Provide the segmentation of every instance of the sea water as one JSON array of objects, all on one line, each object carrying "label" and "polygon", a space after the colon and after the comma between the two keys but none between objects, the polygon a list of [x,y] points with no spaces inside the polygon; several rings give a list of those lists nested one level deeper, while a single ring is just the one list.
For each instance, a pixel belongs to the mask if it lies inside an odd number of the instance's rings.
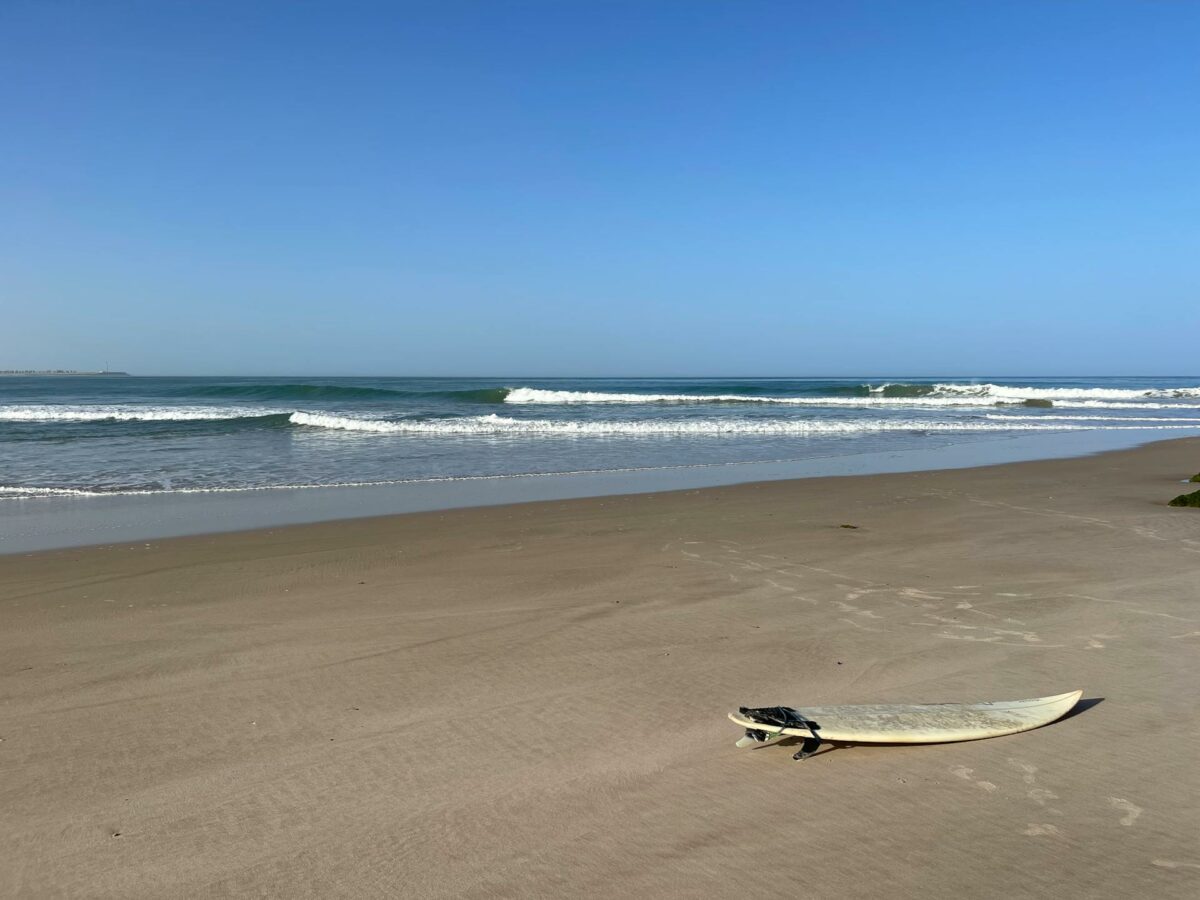
[{"label": "sea water", "polygon": [[1165,438],[1200,433],[1200,378],[1093,378],[969,377],[671,379],[335,378],[54,376],[0,378],[0,516],[8,501],[117,495],[220,493],[339,486],[373,486],[510,476],[727,466],[975,445],[1031,434],[1139,432]]}]

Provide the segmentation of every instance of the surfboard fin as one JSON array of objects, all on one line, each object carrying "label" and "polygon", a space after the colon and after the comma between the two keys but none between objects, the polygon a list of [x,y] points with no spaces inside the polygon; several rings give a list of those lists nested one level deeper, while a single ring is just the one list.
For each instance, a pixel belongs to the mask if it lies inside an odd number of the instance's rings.
[{"label": "surfboard fin", "polygon": [[763,731],[754,729],[746,729],[743,737],[736,742],[736,746],[743,748],[768,741],[773,736]]}]

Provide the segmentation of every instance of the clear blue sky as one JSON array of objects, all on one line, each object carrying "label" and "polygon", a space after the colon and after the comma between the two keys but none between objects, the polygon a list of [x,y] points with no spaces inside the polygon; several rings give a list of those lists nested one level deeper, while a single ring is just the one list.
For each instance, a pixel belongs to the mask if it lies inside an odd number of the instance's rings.
[{"label": "clear blue sky", "polygon": [[418,374],[1194,374],[1200,356],[1200,3],[1073,0],[1030,2],[773,2],[700,0],[615,2],[89,2],[1,0],[0,22],[0,368],[113,366],[143,373]]}]

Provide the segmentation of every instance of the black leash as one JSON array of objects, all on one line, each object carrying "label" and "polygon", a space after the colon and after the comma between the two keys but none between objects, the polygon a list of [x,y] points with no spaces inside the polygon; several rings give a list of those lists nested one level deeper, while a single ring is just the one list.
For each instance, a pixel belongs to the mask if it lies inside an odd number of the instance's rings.
[{"label": "black leash", "polygon": [[[805,738],[800,750],[793,755],[793,759],[802,760],[813,754],[823,740],[818,733],[819,724],[807,718],[794,708],[778,706],[776,707],[754,708],[739,707],[739,713],[757,723],[784,728],[807,729],[812,737]],[[747,729],[746,734],[756,740],[766,740],[766,733],[752,729]]]}]

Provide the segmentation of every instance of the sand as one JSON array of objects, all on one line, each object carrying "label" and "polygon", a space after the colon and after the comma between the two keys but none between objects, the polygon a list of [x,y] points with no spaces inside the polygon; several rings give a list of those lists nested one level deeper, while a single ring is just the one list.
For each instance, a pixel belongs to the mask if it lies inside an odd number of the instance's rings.
[{"label": "sand", "polygon": [[[1200,895],[1200,678],[1200,511],[1164,506],[1200,466],[1200,438],[1092,457],[953,471],[811,480],[390,517],[0,558],[0,896],[179,897],[743,897],[1194,897]],[[961,745],[838,748],[795,763],[787,746],[738,751],[726,711],[745,705],[1012,699],[1077,689],[1088,699],[1075,715],[1035,732]]]}]

